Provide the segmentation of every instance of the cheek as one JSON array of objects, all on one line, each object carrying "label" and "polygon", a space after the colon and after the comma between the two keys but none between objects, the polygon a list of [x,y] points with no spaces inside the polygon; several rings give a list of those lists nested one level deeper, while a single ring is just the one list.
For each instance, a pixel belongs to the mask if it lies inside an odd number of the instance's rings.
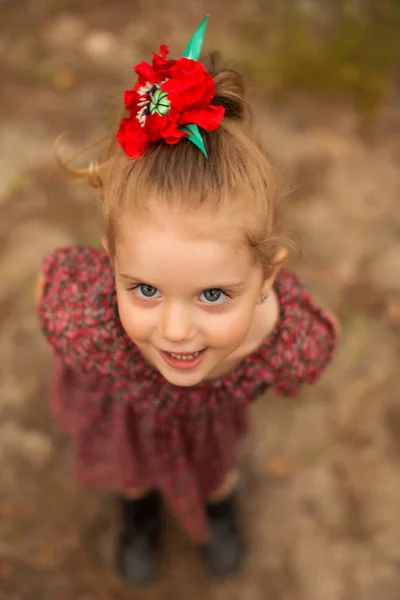
[{"label": "cheek", "polygon": [[118,295],[118,306],[120,319],[124,329],[128,335],[133,340],[142,341],[146,341],[150,335],[154,327],[154,317],[151,310],[143,310],[133,305],[128,297]]},{"label": "cheek", "polygon": [[223,316],[221,315],[211,322],[210,323],[208,329],[208,340],[211,345],[216,348],[223,348],[229,346],[237,346],[243,342],[247,335],[252,321],[253,310],[248,309],[246,312],[243,307],[239,310],[233,311]]}]

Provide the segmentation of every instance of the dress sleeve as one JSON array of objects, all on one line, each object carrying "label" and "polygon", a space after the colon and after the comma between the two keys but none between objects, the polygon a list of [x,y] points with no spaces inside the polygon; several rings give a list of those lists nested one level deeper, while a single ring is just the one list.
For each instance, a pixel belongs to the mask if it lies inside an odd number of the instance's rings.
[{"label": "dress sleeve", "polygon": [[115,316],[115,312],[112,305],[112,272],[106,256],[102,251],[92,248],[64,247],[56,249],[46,256],[42,265],[42,291],[38,307],[40,321],[43,332],[55,354],[70,366],[84,370],[89,370],[101,366],[101,354],[107,345]]},{"label": "dress sleeve", "polygon": [[284,342],[285,346],[281,354],[283,358],[279,368],[274,388],[277,392],[287,396],[294,396],[299,392],[303,383],[313,384],[320,378],[333,357],[334,351],[337,344],[339,331],[337,320],[328,312],[315,305],[309,293],[303,289],[297,301],[296,306],[292,306],[293,323]]}]

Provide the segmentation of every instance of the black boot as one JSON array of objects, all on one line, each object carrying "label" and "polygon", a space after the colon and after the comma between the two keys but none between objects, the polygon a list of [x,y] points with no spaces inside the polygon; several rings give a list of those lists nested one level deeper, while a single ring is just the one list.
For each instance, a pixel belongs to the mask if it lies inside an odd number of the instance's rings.
[{"label": "black boot", "polygon": [[135,500],[121,499],[122,517],[122,530],[117,543],[117,570],[122,577],[131,583],[138,586],[145,586],[155,582],[157,576],[159,543],[161,531],[161,496],[156,492],[152,492],[145,497]]},{"label": "black boot", "polygon": [[235,496],[233,495],[218,503],[212,503],[206,504],[206,509],[209,519],[211,531],[211,538],[204,548],[204,556],[206,564],[210,573],[213,577],[220,578],[235,574],[241,567],[244,557],[244,545],[237,525]]}]

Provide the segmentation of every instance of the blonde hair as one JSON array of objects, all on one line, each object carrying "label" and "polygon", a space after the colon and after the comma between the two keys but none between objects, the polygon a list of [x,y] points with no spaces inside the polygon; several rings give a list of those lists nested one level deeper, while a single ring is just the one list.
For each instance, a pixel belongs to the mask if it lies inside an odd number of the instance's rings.
[{"label": "blonde hair", "polygon": [[251,251],[254,261],[266,268],[271,264],[278,248],[283,245],[292,245],[291,241],[280,231],[283,191],[279,175],[271,160],[253,130],[250,111],[246,102],[243,80],[239,74],[229,69],[219,69],[217,65],[218,53],[211,53],[204,62],[206,69],[214,77],[215,89],[214,104],[225,106],[225,116],[218,129],[212,132],[201,131],[208,154],[208,159],[192,143],[185,139],[174,145],[169,145],[162,141],[153,143],[139,159],[129,159],[120,147],[114,135],[105,157],[100,164],[92,162],[88,169],[75,170],[67,169],[73,174],[84,177],[90,185],[101,191],[101,209],[103,230],[110,254],[114,256],[119,220],[126,211],[144,211],[148,206],[148,199],[153,198],[165,202],[167,206],[177,206],[186,211],[204,207],[216,209],[231,202],[241,202],[247,215],[252,217],[252,225],[243,228],[243,240]]}]

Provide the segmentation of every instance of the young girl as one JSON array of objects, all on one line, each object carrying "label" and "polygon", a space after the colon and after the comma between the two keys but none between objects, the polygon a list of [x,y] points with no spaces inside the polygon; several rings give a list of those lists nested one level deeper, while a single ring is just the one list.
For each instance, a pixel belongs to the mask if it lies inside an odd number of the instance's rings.
[{"label": "young girl", "polygon": [[295,275],[283,270],[287,241],[279,227],[281,191],[275,170],[252,129],[244,99],[242,78],[233,70],[217,70],[212,59],[207,70],[198,60],[205,27],[204,20],[180,59],[168,61],[166,46],[148,63],[137,64],[138,83],[124,95],[127,115],[122,121],[104,163],[88,172],[88,181],[102,190],[103,250],[84,247],[59,247],[44,259],[38,308],[42,327],[56,357],[50,407],[59,424],[73,439],[77,476],[85,484],[118,493],[122,509],[122,528],[117,547],[117,571],[137,586],[155,581],[161,528],[161,501],[162,497],[192,540],[200,546],[211,575],[224,576],[235,572],[243,562],[243,544],[236,518],[237,455],[239,442],[248,430],[248,404],[270,388],[287,395],[295,395],[303,382],[315,383],[332,357],[336,336],[332,317],[316,306]]}]

